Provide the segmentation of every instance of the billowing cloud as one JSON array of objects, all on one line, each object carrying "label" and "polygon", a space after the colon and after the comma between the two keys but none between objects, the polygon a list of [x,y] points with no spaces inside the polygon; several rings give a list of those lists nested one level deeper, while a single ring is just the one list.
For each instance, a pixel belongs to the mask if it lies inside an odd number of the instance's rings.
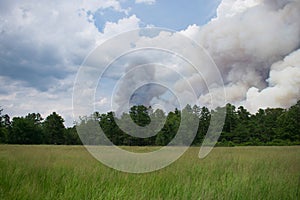
[{"label": "billowing cloud", "polygon": [[281,61],[274,63],[271,67],[269,77],[267,80],[268,86],[260,91],[259,89],[254,87],[250,88],[247,92],[247,98],[244,104],[253,112],[260,108],[275,107],[288,107],[294,104],[299,100],[300,96],[300,49],[287,56]]},{"label": "billowing cloud", "polygon": [[[300,47],[300,24],[299,20],[300,16],[300,2],[291,0],[278,1],[264,0],[247,0],[243,1],[223,0],[218,9],[218,16],[206,25],[202,27],[195,26],[191,26],[182,33],[194,39],[206,49],[207,49],[219,68],[225,83],[225,89],[228,101],[232,103],[239,104],[245,101],[247,106],[254,113],[259,106],[278,106],[287,107],[293,104],[300,95],[296,88],[291,101],[290,95],[286,95],[278,91],[277,97],[268,103],[259,99],[254,98],[255,96],[264,96],[266,99],[270,99],[263,95],[268,92],[262,92],[263,94],[258,95],[259,91],[271,91],[267,88],[272,86],[275,82],[274,77],[276,73],[273,70],[275,63],[281,60],[286,56],[296,50]],[[291,85],[300,87],[295,78],[296,74],[286,72],[280,79],[285,80],[290,79]],[[209,94],[200,96],[200,103],[207,104],[210,99]],[[217,88],[212,92],[217,93],[223,90],[222,88]],[[299,56],[299,54],[293,54],[293,58]],[[270,89],[275,93],[275,89]],[[275,95],[270,95],[271,99]]]},{"label": "billowing cloud", "polygon": [[[187,29],[175,34],[169,34],[161,33],[155,37],[141,39],[140,43],[149,45],[158,44],[162,47],[169,46],[170,38],[176,38],[178,34],[183,34],[193,39],[205,49],[206,49],[217,65],[224,82],[224,87],[213,87],[205,80],[213,80],[217,77],[211,74],[208,66],[201,68],[202,78],[189,71],[187,66],[175,59],[166,64],[171,65],[186,77],[195,89],[199,98],[200,105],[210,105],[212,95],[217,98],[225,89],[227,101],[239,105],[245,105],[250,111],[254,112],[260,107],[272,107],[276,106],[283,107],[289,107],[298,99],[300,99],[299,86],[296,67],[287,67],[287,60],[293,60],[293,66],[296,66],[299,58],[299,53],[291,53],[300,48],[300,2],[293,0],[276,1],[268,0],[223,0],[217,10],[217,16],[207,24],[201,27],[194,25],[189,26]],[[173,46],[174,52],[183,52],[186,47],[180,43],[179,37]],[[182,80],[177,80],[175,84],[178,91],[184,91],[186,86],[182,86]],[[281,70],[275,69],[279,62],[284,59],[284,63]],[[189,52],[191,57],[197,57],[197,52]],[[284,92],[279,90],[284,86],[289,88]],[[164,79],[168,76],[154,75]],[[220,98],[220,106],[223,103]],[[208,86],[211,90],[207,91]],[[161,95],[158,91],[157,96]]]},{"label": "billowing cloud", "polygon": [[[110,85],[111,91],[115,91],[112,95],[112,103],[117,105],[115,110],[123,109],[122,111],[126,110],[130,104],[142,104],[147,106],[159,103],[161,107],[165,107],[168,111],[178,105],[178,99],[180,96],[180,106],[184,106],[188,103],[192,104],[196,103],[194,96],[207,92],[207,87],[220,82],[216,81],[217,76],[213,69],[213,64],[202,48],[200,48],[190,39],[177,32],[171,32],[161,29],[145,29],[147,30],[136,31],[121,35],[120,38],[115,38],[111,41],[107,41],[109,45],[104,44],[98,49],[86,60],[86,64],[92,68],[96,68],[96,66],[106,66],[110,62],[105,63],[106,60],[117,58],[114,62],[110,64],[101,78],[104,82],[100,81],[100,86],[106,85],[107,77],[115,80]],[[87,79],[91,80],[96,72],[90,72]],[[111,49],[114,43],[119,45],[117,49]],[[200,69],[200,75],[195,68]],[[123,55],[124,51],[128,53]],[[189,79],[189,84],[186,79]]]},{"label": "billowing cloud", "polygon": [[217,12],[217,17],[220,18],[226,17],[230,17],[243,12],[250,8],[260,4],[261,0],[223,0],[218,7]]},{"label": "billowing cloud", "polygon": [[112,37],[125,31],[132,30],[140,28],[139,27],[140,20],[134,15],[132,15],[132,16],[118,20],[118,23],[108,22],[105,24],[104,33],[103,33],[105,36]]}]

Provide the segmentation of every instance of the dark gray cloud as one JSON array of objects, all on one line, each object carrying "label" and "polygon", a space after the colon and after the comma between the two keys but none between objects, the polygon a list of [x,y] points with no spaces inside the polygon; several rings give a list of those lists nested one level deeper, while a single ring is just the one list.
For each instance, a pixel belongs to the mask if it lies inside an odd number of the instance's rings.
[{"label": "dark gray cloud", "polygon": [[47,60],[24,60],[24,58],[16,57],[18,58],[5,58],[6,60],[0,58],[0,68],[1,70],[0,75],[8,77],[14,80],[23,81],[25,86],[32,87],[42,91],[46,91],[49,87],[56,83],[56,79],[63,79],[70,74],[70,70],[66,69],[62,64],[53,63],[53,60],[45,59]]},{"label": "dark gray cloud", "polygon": [[41,91],[45,91],[55,84],[77,70],[84,58],[96,43],[96,40],[99,33],[93,22],[89,22],[86,15],[79,15],[79,8],[71,4],[67,7],[63,6],[58,6],[52,3],[48,4],[41,2],[24,1],[16,3],[15,1],[1,1],[1,10],[4,9],[0,14],[0,76],[5,76],[13,80],[24,82],[25,86],[33,87]]},{"label": "dark gray cloud", "polygon": [[30,112],[39,112],[45,116],[54,111],[60,111],[64,118],[68,120],[67,125],[72,125],[72,92],[73,84],[77,70],[84,59],[92,49],[108,37],[112,36],[110,31],[117,33],[124,29],[136,26],[138,20],[136,17],[132,22],[132,18],[123,20],[121,24],[116,23],[107,25],[104,33],[99,32],[94,23],[92,14],[102,9],[111,8],[119,12],[126,12],[121,7],[118,1],[112,0],[108,1],[104,0],[89,2],[79,0],[69,1],[58,1],[60,0],[49,1],[43,0],[39,1],[31,0],[19,1],[1,0],[0,6],[0,104],[10,116],[20,115],[24,115]]}]

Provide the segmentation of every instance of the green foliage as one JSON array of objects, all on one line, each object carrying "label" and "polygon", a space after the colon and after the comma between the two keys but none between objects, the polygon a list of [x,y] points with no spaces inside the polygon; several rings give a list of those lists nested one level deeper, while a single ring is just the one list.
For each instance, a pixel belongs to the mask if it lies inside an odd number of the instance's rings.
[{"label": "green foliage", "polygon": [[199,114],[199,124],[197,134],[196,136],[193,144],[196,145],[200,145],[204,138],[208,130],[210,124],[211,114],[208,108],[206,107],[202,107]]},{"label": "green foliage", "polygon": [[0,144],[3,144],[8,143],[8,133],[9,135],[8,129],[1,127],[0,128]]},{"label": "green foliage", "polygon": [[238,120],[237,116],[238,116],[234,106],[228,103],[226,106],[226,114],[225,123],[223,128],[223,132],[231,132],[236,128]]},{"label": "green foliage", "polygon": [[180,124],[181,117],[181,113],[176,109],[175,112],[169,112],[168,117],[167,115],[166,121],[162,129],[157,135],[155,142],[156,145],[160,146],[164,146],[166,145],[173,139],[177,132]]},{"label": "green foliage", "polygon": [[65,127],[63,123],[64,121],[64,119],[59,115],[55,112],[52,113],[52,114],[47,117],[43,123],[43,129],[47,140],[45,142],[48,144],[64,144],[64,135]]},{"label": "green foliage", "polygon": [[9,132],[10,126],[11,125],[10,118],[7,114],[3,115],[2,114],[3,109],[0,109],[0,144],[3,143],[8,143]]},{"label": "green foliage", "polygon": [[[82,117],[81,122],[71,128],[64,127],[64,120],[61,116],[54,112],[44,120],[39,113],[31,113],[24,117],[14,117],[11,122],[8,114],[2,115],[2,109],[0,109],[0,143],[27,144],[83,144],[106,144],[107,139],[99,134],[100,127],[111,142],[116,145],[141,146],[165,146],[172,140],[180,129],[184,134],[177,137],[181,140],[181,145],[188,145],[191,138],[194,138],[192,145],[201,145],[210,127],[210,138],[212,142],[216,136],[214,127],[219,127],[223,122],[219,115],[226,109],[225,123],[217,144],[220,146],[247,146],[252,145],[256,146],[267,145],[300,145],[300,100],[296,104],[288,109],[276,108],[259,109],[257,113],[251,115],[242,105],[236,109],[235,105],[228,104],[224,107],[210,110],[206,107],[192,106],[188,105],[181,111],[177,109],[166,114],[160,109],[154,110],[150,107],[148,108],[142,105],[133,106],[128,113],[124,113],[117,117],[112,111],[101,115],[98,111],[87,117]],[[148,129],[142,134],[150,137],[143,138],[135,137],[130,135],[130,131],[137,133],[142,130],[137,127],[145,127],[154,123],[153,130]],[[82,130],[80,139],[77,133],[77,129]],[[212,116],[219,118],[211,123]],[[135,123],[136,127],[130,127],[130,123]],[[126,129],[130,129],[129,132],[120,128],[119,125]],[[153,136],[151,130],[158,134]],[[182,124],[182,116],[186,122]],[[198,126],[191,126],[191,124],[198,124]],[[157,126],[162,128],[155,130]],[[192,135],[196,132],[196,136]]]},{"label": "green foliage", "polygon": [[277,139],[295,141],[300,141],[300,101],[298,101],[296,105],[292,106],[288,111],[284,113],[277,119],[278,127],[275,131],[276,133],[276,137]]},{"label": "green foliage", "polygon": [[148,108],[142,105],[137,105],[139,106],[135,106],[131,107],[130,111],[129,112],[130,116],[134,123],[135,123],[139,126],[141,126],[143,127],[147,125],[151,122],[148,111]]},{"label": "green foliage", "polygon": [[32,114],[29,114],[25,117],[14,117],[12,121],[11,128],[8,141],[9,143],[18,144],[38,144],[42,143],[43,137],[43,135],[41,123],[42,119],[40,115],[41,114],[30,113]]},{"label": "green foliage", "polygon": [[75,126],[67,128],[64,131],[64,144],[69,145],[77,145],[82,144],[80,139],[77,133],[76,128]]}]

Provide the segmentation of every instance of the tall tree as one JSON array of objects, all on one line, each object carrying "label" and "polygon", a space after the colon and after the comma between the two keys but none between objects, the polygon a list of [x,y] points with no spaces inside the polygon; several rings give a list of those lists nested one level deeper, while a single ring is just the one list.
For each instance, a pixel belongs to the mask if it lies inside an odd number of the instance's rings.
[{"label": "tall tree", "polygon": [[64,119],[59,115],[55,112],[54,112],[48,116],[45,120],[43,124],[43,128],[45,136],[46,141],[45,142],[49,144],[64,144],[64,135],[65,127],[63,123],[64,123]]},{"label": "tall tree", "polygon": [[139,106],[135,106],[131,107],[131,108],[129,112],[130,116],[135,123],[140,126],[145,126],[149,124],[151,122],[148,111],[148,108],[142,105],[137,105]]},{"label": "tall tree", "polygon": [[65,128],[64,136],[65,144],[70,145],[77,145],[82,144],[80,139],[77,133],[76,128],[75,126],[71,127],[70,127],[66,129]]},{"label": "tall tree", "polygon": [[276,130],[276,136],[278,139],[291,141],[296,142],[300,142],[300,99],[295,105],[290,107],[287,112],[278,117],[277,124],[278,122],[278,127]]},{"label": "tall tree", "polygon": [[9,142],[11,143],[24,144],[38,144],[42,143],[43,134],[42,130],[41,123],[42,118],[40,114],[30,113],[32,114],[29,114],[25,117],[14,117],[12,121],[11,130],[9,137]]},{"label": "tall tree", "polygon": [[236,127],[237,123],[237,116],[236,112],[235,107],[234,105],[228,103],[226,106],[226,114],[225,123],[223,128],[223,132],[227,132],[229,133],[233,131]]},{"label": "tall tree", "polygon": [[0,143],[7,143],[8,141],[9,132],[10,126],[11,124],[9,115],[5,114],[6,115],[2,115],[2,113],[3,109],[0,109]]},{"label": "tall tree", "polygon": [[243,106],[239,106],[237,110],[236,115],[237,122],[236,126],[233,131],[232,131],[228,133],[224,134],[224,139],[227,141],[233,141],[233,140],[237,143],[242,143],[251,140],[251,127],[250,119],[251,115]]},{"label": "tall tree", "polygon": [[197,134],[193,144],[198,145],[200,145],[203,140],[204,137],[208,130],[210,122],[211,116],[211,114],[208,108],[204,106],[204,107],[201,108],[199,119],[199,124]]},{"label": "tall tree", "polygon": [[115,121],[115,116],[114,112],[109,112],[106,114],[102,114],[100,117],[100,122],[99,122],[102,129],[105,134],[112,143],[116,145],[122,145],[125,137],[122,131],[120,130]]},{"label": "tall tree", "polygon": [[155,145],[162,146],[164,146],[168,144],[174,137],[178,131],[178,129],[180,125],[181,116],[181,112],[176,108],[174,112],[169,112],[167,116],[166,121],[161,131],[160,130],[156,136]]},{"label": "tall tree", "polygon": [[193,110],[191,106],[188,104],[182,109],[181,116],[181,123],[179,129],[180,132],[184,133],[183,135],[182,133],[182,137],[178,137],[180,141],[179,140],[180,144],[186,146],[186,145],[190,145],[193,141],[197,133],[198,128],[199,124],[199,120],[198,116],[199,114]]}]

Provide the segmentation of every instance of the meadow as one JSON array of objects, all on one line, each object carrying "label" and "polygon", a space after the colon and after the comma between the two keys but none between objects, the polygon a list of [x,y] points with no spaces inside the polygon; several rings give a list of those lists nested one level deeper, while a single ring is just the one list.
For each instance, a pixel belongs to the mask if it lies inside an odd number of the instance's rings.
[{"label": "meadow", "polygon": [[[192,147],[178,160],[166,168],[154,172],[143,174],[131,174],[117,171],[105,166],[92,157],[83,146],[19,145],[0,145],[0,199],[100,199],[244,199],[300,199],[300,146],[278,147],[216,147],[205,159],[199,160],[198,155],[199,147]],[[131,147],[138,151],[141,147]]]}]

